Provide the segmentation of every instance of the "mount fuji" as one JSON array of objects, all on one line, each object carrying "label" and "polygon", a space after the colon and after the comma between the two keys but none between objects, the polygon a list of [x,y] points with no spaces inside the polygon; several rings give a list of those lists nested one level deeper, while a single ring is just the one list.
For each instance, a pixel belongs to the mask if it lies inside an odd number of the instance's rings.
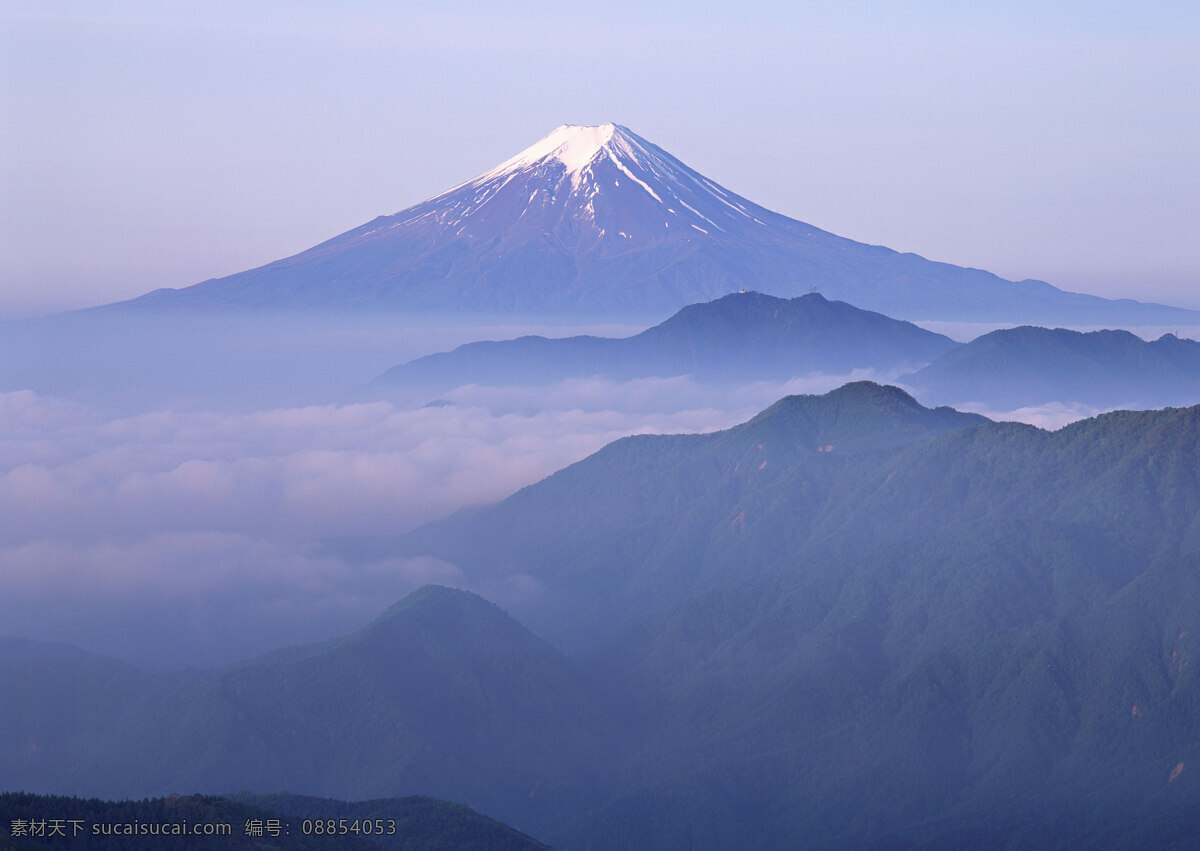
[{"label": "mount fuji", "polygon": [[1200,313],[1127,300],[1115,301],[1061,291],[1041,281],[1010,282],[984,271],[959,267],[847,239],[766,209],[726,189],[623,126],[606,124],[597,126],[562,125],[528,149],[475,178],[394,215],[381,217],[296,255],[251,270],[178,290],[162,289],[122,304],[122,308],[356,310],[550,317],[660,318],[686,305],[745,289],[792,297],[818,290],[826,296],[903,318],[1041,322],[1198,322]]}]

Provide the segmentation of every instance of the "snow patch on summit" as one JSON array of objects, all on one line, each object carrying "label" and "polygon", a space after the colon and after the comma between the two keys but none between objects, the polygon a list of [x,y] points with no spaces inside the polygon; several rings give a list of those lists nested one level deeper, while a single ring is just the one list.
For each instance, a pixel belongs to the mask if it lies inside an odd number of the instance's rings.
[{"label": "snow patch on summit", "polygon": [[[612,223],[627,215],[648,215],[634,196],[653,199],[666,222],[650,225],[652,231],[693,227],[701,234],[730,233],[752,220],[763,224],[755,215],[761,208],[729,192],[623,126],[610,123],[595,125],[563,125],[501,164],[423,203],[396,214],[363,235],[425,221],[482,234],[520,221],[527,230],[535,219],[550,233],[560,220],[574,218],[594,233],[599,233],[598,219]],[[628,240],[632,228],[612,228],[608,232]]]},{"label": "snow patch on summit", "polygon": [[581,125],[561,125],[538,142],[470,182],[476,183],[548,161],[556,160],[565,166],[568,175],[577,176],[609,144],[617,130],[613,123],[593,126]]}]

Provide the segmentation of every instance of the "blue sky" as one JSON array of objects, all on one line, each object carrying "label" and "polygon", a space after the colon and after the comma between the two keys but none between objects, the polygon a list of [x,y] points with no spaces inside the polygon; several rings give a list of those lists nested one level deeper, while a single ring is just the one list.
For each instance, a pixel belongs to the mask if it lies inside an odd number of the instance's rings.
[{"label": "blue sky", "polygon": [[729,188],[769,207],[842,235],[1016,278],[1037,277],[1067,289],[1200,306],[1200,14],[1195,3],[895,3],[471,3],[83,3],[0,2],[0,317],[95,304],[235,272],[291,254],[372,218],[410,206],[500,162],[562,123],[621,122]]}]

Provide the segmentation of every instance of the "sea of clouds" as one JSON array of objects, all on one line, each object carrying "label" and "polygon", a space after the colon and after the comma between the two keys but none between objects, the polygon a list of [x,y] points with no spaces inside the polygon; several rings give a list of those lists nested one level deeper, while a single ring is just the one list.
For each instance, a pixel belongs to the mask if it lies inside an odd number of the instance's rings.
[{"label": "sea of clouds", "polygon": [[710,431],[736,424],[788,392],[820,392],[840,384],[848,377],[818,377],[784,384],[761,383],[719,392],[682,378],[615,383],[594,378],[541,388],[460,388],[445,394],[432,406],[383,401],[267,408],[262,410],[163,409],[117,415],[100,405],[23,390],[0,393],[0,618],[3,634],[70,643],[154,669],[225,663],[291,643],[319,640],[360,627],[415,588],[430,582],[467,586],[458,567],[429,559],[387,559],[364,563],[346,561],[321,544],[331,538],[394,535],[468,505],[496,501],[627,434]]},{"label": "sea of clouds", "polygon": [[[288,644],[320,640],[359,628],[414,589],[430,582],[470,587],[459,567],[430,559],[346,560],[329,539],[396,535],[468,505],[495,502],[627,434],[713,431],[744,421],[786,394],[825,392],[851,380],[881,378],[865,372],[716,388],[683,377],[622,382],[583,378],[535,388],[466,386],[431,397],[373,391],[367,380],[388,365],[445,345],[442,337],[424,339],[409,329],[382,328],[378,333],[410,351],[386,355],[372,337],[344,366],[331,361],[328,352],[349,350],[352,332],[291,334],[307,341],[298,358],[272,337],[261,333],[221,336],[204,323],[193,330],[158,328],[153,347],[123,330],[98,339],[78,335],[53,338],[38,326],[10,344],[9,381],[24,356],[26,373],[43,386],[0,392],[0,634],[69,643],[153,669],[224,664]],[[1059,405],[986,415],[1054,428],[1095,412]],[[502,588],[476,588],[503,606]],[[354,392],[331,397],[326,390],[353,384]],[[224,397],[241,377],[248,389]],[[283,388],[280,377],[297,378],[296,388]],[[323,396],[304,387],[323,380]],[[289,401],[307,395],[322,403]]]}]

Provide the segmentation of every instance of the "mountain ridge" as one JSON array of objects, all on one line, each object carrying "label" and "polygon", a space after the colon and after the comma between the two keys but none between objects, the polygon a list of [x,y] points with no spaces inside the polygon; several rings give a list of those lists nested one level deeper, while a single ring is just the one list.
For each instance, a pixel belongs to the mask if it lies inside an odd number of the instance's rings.
[{"label": "mountain ridge", "polygon": [[812,293],[788,300],[754,292],[730,294],[710,302],[687,306],[657,325],[625,339],[584,336],[550,339],[530,335],[512,340],[468,343],[452,351],[429,355],[389,369],[374,380],[375,386],[549,383],[567,378],[600,376],[620,380],[688,375],[698,380],[720,382],[788,378],[816,373],[842,375],[858,370],[901,371],[905,364],[926,363],[958,344],[949,338],[888,317]]},{"label": "mountain ridge", "polygon": [[[1053,432],[923,406],[902,390],[860,381],[820,397],[790,397],[724,433],[626,437],[489,508],[464,512],[393,540],[375,558],[422,553],[457,563],[467,582],[498,588],[519,577],[521,592],[500,608],[465,591],[424,587],[357,633],[311,651],[260,658],[254,665],[161,678],[125,691],[126,709],[95,697],[64,706],[57,691],[71,667],[42,666],[39,683],[0,692],[7,716],[25,719],[1,729],[0,785],[122,783],[157,787],[289,789],[348,797],[435,793],[532,831],[563,848],[792,848],[798,835],[812,848],[962,847],[1108,848],[1119,838],[1137,847],[1191,847],[1197,838],[1200,687],[1194,663],[1200,655],[1200,407],[1103,414]],[[64,751],[28,750],[29,734],[78,723],[89,732]],[[116,678],[103,664],[90,682]]]},{"label": "mountain ridge", "polygon": [[[890,847],[974,834],[973,844],[1002,847],[1104,847],[1110,831],[1146,836],[1131,813],[1168,813],[1174,842],[1196,833],[1178,819],[1200,788],[1180,785],[1179,767],[1198,757],[1189,732],[1200,717],[1195,677],[1186,664],[1196,651],[1193,608],[1200,599],[1200,480],[1196,475],[1199,407],[1105,414],[1050,433],[1024,424],[980,422],[890,449],[808,455],[809,463],[773,458],[746,432],[749,454],[722,454],[712,435],[619,442],[570,477],[530,487],[502,518],[474,514],[444,525],[436,539],[459,543],[462,550],[415,548],[484,572],[492,565],[517,564],[546,585],[545,605],[576,612],[572,622],[522,615],[570,648],[589,630],[604,636],[574,652],[597,658],[609,678],[641,684],[639,711],[677,736],[646,747],[667,769],[662,782],[619,798],[581,820],[571,835],[580,847],[616,847],[635,840],[655,846],[688,847],[662,812],[686,811],[714,848],[731,844],[730,829],[751,846],[784,846],[758,827],[780,817],[822,847]],[[622,624],[616,631],[583,616],[599,609]],[[880,392],[905,407],[907,396],[863,384],[850,393]],[[868,825],[851,815],[861,806],[887,817]],[[560,544],[574,541],[573,565],[566,570]],[[568,589],[580,589],[588,602],[573,601]],[[746,792],[733,806],[730,788]]]},{"label": "mountain ridge", "polygon": [[[623,541],[635,542],[662,523],[680,526],[681,547],[702,552],[713,529],[736,532],[753,522],[753,493],[796,474],[824,479],[859,457],[869,458],[952,431],[991,422],[981,415],[923,407],[901,389],[859,381],[825,394],[786,397],[745,423],[717,432],[689,435],[635,435],[618,440],[496,504],[465,510],[405,534],[385,547],[399,544],[402,555],[433,554],[453,563],[475,565],[481,572],[477,578],[501,579],[487,572],[495,560],[479,552],[469,541],[487,538],[494,552],[520,553],[501,564],[517,564],[536,579],[536,595],[513,605],[514,614],[558,646],[575,653],[578,648],[567,633],[587,623],[604,635],[624,617],[711,583],[735,568],[714,567],[714,575],[680,573],[620,583]],[[584,511],[576,503],[581,492],[597,507]],[[605,584],[605,596],[591,596],[594,583]],[[694,537],[681,531],[697,524]]]},{"label": "mountain ridge", "polygon": [[[64,705],[52,694],[7,695],[9,724],[0,738],[0,752],[16,756],[0,765],[0,787],[126,797],[167,794],[176,789],[291,789],[305,794],[348,799],[425,795],[463,802],[482,812],[506,811],[526,820],[549,802],[589,793],[610,768],[578,768],[597,763],[597,740],[612,728],[604,702],[580,675],[577,666],[498,607],[468,591],[425,585],[359,630],[333,640],[287,648],[220,668],[124,678],[101,666],[92,675],[103,702]],[[25,746],[55,729],[33,709],[47,710],[81,732],[55,749]],[[52,681],[70,668],[46,664],[42,675]],[[539,823],[555,823],[542,812]]]},{"label": "mountain ridge", "polygon": [[946,352],[921,369],[899,379],[927,397],[950,403],[982,402],[1002,406],[1032,405],[1053,402],[1094,404],[1101,407],[1132,406],[1147,408],[1190,405],[1200,401],[1200,343],[1168,334],[1149,342],[1126,331],[1112,329],[1084,332],[1061,328],[1021,327],[994,331]]}]

